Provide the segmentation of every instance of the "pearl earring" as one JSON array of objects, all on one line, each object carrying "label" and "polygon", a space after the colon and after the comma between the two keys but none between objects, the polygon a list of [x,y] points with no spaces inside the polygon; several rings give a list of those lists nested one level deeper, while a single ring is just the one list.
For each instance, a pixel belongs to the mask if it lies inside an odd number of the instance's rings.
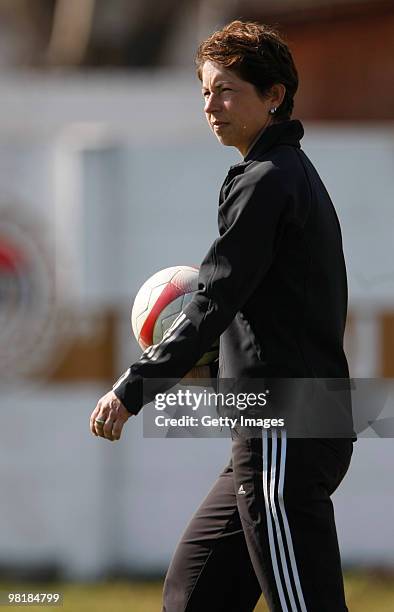
[{"label": "pearl earring", "polygon": [[277,107],[272,107],[274,108],[271,108],[269,112],[271,115],[275,114],[275,113],[277,109]]}]

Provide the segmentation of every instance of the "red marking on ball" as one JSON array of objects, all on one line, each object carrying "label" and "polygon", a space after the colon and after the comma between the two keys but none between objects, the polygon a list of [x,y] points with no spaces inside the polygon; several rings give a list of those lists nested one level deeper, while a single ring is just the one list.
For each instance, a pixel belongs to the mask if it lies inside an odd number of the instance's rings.
[{"label": "red marking on ball", "polygon": [[140,340],[143,344],[145,349],[153,344],[153,332],[156,321],[162,310],[171,302],[178,297],[184,294],[182,288],[177,287],[170,282],[165,287],[156,301],[143,324],[140,334]]}]

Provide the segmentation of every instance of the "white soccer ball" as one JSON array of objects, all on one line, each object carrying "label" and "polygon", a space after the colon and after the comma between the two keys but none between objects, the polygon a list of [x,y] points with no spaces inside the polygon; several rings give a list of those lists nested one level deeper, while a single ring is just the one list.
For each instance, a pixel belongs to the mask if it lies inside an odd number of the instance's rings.
[{"label": "white soccer ball", "polygon": [[[139,344],[144,350],[148,347],[161,341],[166,331],[180,314],[184,308],[191,300],[198,287],[199,268],[195,266],[174,266],[162,270],[154,274],[142,285],[135,298],[131,314],[131,323],[133,332]],[[196,365],[202,365],[212,362],[218,355],[217,341],[209,352],[203,355]]]}]

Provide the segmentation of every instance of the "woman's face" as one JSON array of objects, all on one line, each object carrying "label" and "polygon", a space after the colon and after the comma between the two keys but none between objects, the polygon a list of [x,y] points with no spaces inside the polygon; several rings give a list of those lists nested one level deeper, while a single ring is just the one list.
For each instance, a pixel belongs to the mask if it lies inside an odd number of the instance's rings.
[{"label": "woman's face", "polygon": [[222,144],[235,147],[245,156],[251,144],[261,130],[273,122],[269,111],[272,107],[279,105],[274,96],[263,98],[252,84],[243,80],[238,76],[233,71],[211,61],[206,61],[203,66],[202,73],[202,91],[205,102],[204,110],[209,126]]}]

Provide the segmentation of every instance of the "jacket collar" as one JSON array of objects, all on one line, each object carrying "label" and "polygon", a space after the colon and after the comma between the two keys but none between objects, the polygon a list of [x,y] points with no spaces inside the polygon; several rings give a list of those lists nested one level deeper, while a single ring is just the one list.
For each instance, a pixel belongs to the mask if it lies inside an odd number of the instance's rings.
[{"label": "jacket collar", "polygon": [[244,162],[246,162],[257,159],[263,154],[275,145],[288,145],[300,148],[300,141],[304,134],[304,130],[302,124],[299,120],[289,120],[278,123],[274,123],[265,129],[253,144],[251,148],[244,159]]}]

